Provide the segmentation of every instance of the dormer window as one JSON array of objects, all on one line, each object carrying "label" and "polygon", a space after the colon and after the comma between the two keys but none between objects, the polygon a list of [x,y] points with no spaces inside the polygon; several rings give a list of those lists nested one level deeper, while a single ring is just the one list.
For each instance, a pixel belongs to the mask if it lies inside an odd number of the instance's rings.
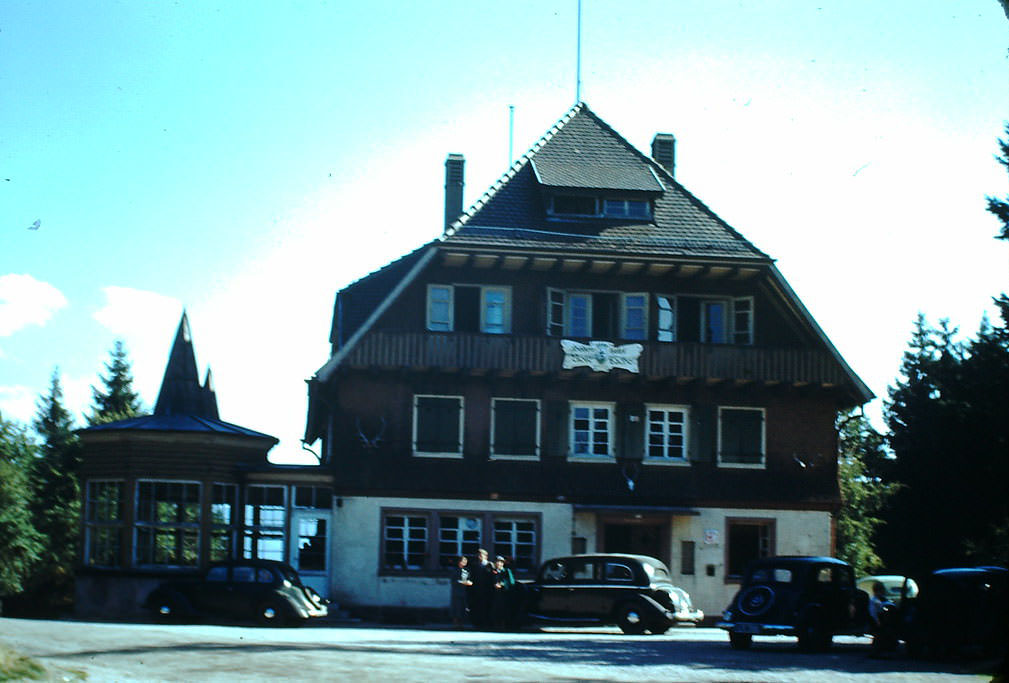
[{"label": "dormer window", "polygon": [[550,199],[549,214],[561,216],[596,216],[598,213],[596,198],[591,196],[553,195]]},{"label": "dormer window", "polygon": [[634,199],[617,199],[607,198],[602,201],[603,216],[614,217],[639,218],[649,218],[651,214],[649,201]]},{"label": "dormer window", "polygon": [[647,219],[651,217],[651,202],[645,199],[635,199],[578,195],[550,195],[547,209],[549,215],[560,217],[607,217],[637,219]]}]

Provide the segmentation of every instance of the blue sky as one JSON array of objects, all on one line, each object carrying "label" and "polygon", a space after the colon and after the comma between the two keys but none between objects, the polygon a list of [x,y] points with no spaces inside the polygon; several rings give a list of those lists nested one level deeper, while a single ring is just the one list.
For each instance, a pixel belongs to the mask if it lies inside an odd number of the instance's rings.
[{"label": "blue sky", "polygon": [[[473,201],[508,168],[508,105],[515,105],[514,154],[520,155],[574,103],[576,2],[28,2],[8,0],[0,7],[0,414],[26,422],[58,365],[71,410],[83,413],[115,338],[126,341],[141,398],[152,407],[182,307],[189,313],[200,368],[212,367],[222,419],[278,436],[275,460],[298,457],[306,405],[304,381],[326,361],[333,296],[338,289],[438,235],[443,215],[443,160],[450,151],[467,156],[465,203]],[[1006,283],[1008,247],[991,239],[998,225],[984,209],[984,194],[1007,194],[1006,174],[993,158],[1009,112],[1009,21],[998,2],[618,2],[583,0],[582,99],[641,151],[659,130],[677,135],[677,179],[759,248],[770,254],[841,353],[880,398],[893,382],[917,312],[950,319],[970,335]]]}]

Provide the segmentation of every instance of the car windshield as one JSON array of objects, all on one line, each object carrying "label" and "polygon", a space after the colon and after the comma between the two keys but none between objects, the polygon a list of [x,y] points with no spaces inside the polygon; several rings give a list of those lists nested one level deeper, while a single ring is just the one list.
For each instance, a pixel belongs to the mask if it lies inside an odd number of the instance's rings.
[{"label": "car windshield", "polygon": [[794,576],[792,570],[784,567],[779,567],[767,566],[753,569],[749,578],[749,582],[754,583],[770,583],[787,584],[792,583]]}]

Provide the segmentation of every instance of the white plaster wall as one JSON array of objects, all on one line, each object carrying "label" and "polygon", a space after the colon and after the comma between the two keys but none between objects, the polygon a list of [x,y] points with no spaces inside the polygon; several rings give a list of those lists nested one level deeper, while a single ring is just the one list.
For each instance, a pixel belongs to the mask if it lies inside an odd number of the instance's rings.
[{"label": "white plaster wall", "polygon": [[[702,609],[707,616],[718,616],[727,607],[739,584],[725,582],[726,518],[763,518],[775,520],[775,544],[772,552],[778,555],[830,555],[831,519],[829,512],[751,509],[701,508],[699,516],[673,518],[671,543],[672,555],[671,571],[674,583],[685,589],[690,595],[695,607]],[[695,541],[695,575],[681,575],[680,541]],[[713,530],[716,534],[713,542],[705,542],[705,530]],[[707,576],[708,565],[714,565],[714,576]]]},{"label": "white plaster wall", "polygon": [[[331,572],[331,594],[336,603],[375,606],[426,607],[447,607],[449,600],[449,578],[445,577],[379,576],[381,533],[381,509],[386,508],[421,510],[437,510],[537,514],[541,514],[540,541],[541,559],[569,553],[572,533],[572,510],[569,504],[541,504],[525,502],[444,500],[439,499],[351,497],[344,496],[333,509]],[[485,545],[492,546],[492,539],[484,539]]]}]

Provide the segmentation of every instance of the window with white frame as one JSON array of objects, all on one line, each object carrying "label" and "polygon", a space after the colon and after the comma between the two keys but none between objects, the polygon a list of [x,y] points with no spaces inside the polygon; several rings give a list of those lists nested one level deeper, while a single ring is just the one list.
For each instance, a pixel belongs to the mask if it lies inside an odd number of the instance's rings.
[{"label": "window with white frame", "polygon": [[284,533],[286,522],[286,487],[271,485],[249,485],[247,488],[244,520],[243,557],[284,561]]},{"label": "window with white frame", "polygon": [[86,486],[85,533],[85,560],[88,566],[105,567],[116,567],[121,565],[122,534],[124,519],[124,486],[122,481],[90,480]]},{"label": "window with white frame", "polygon": [[382,567],[387,570],[421,570],[425,568],[428,549],[428,517],[426,513],[415,514],[407,513],[388,513],[383,518],[383,536]]},{"label": "window with white frame", "polygon": [[570,443],[571,452],[574,457],[603,458],[613,457],[613,403],[570,403]]},{"label": "window with white frame", "polygon": [[744,345],[753,345],[753,297],[742,297],[733,300],[733,343]]},{"label": "window with white frame", "polygon": [[647,339],[648,309],[648,293],[626,293],[622,295],[621,330],[621,338],[631,340],[643,340]]},{"label": "window with white frame", "polygon": [[449,285],[442,285],[430,284],[427,289],[427,329],[431,331],[453,331],[453,287]]},{"label": "window with white frame", "polygon": [[537,537],[535,520],[527,518],[515,518],[504,517],[495,519],[493,525],[494,532],[493,555],[510,558],[512,570],[532,572],[536,567],[536,561]]},{"label": "window with white frame", "polygon": [[212,487],[210,541],[210,561],[222,561],[234,558],[235,528],[237,521],[237,484],[214,483]]},{"label": "window with white frame", "polygon": [[457,396],[414,395],[413,452],[417,455],[453,457],[462,457],[463,409],[463,397]]},{"label": "window with white frame", "polygon": [[677,320],[676,318],[677,314],[676,297],[668,295],[656,295],[656,310],[657,314],[656,325],[656,339],[660,342],[672,342],[676,341]]},{"label": "window with white frame", "polygon": [[720,465],[746,467],[763,467],[765,458],[765,412],[763,408],[741,407],[718,407],[718,461]]},{"label": "window with white frame", "polygon": [[511,332],[511,288],[506,286],[494,286],[429,284],[427,288],[427,329],[431,331],[484,333],[489,334],[506,334]]},{"label": "window with white frame", "polygon": [[481,332],[489,334],[504,334],[511,331],[511,315],[510,288],[498,287],[482,287],[481,292]]},{"label": "window with white frame", "polygon": [[538,566],[539,550],[538,545],[540,519],[537,515],[514,512],[492,513],[430,509],[424,510],[388,509],[381,512],[381,545],[379,563],[384,573],[435,573],[442,575],[449,569],[456,566],[456,560],[461,555],[474,559],[478,548],[488,548],[492,554],[509,558],[512,569],[519,573],[533,573]]},{"label": "window with white frame", "polygon": [[452,514],[441,514],[439,518],[439,534],[438,567],[447,568],[456,566],[457,558],[462,555],[469,557],[474,556],[481,545],[481,519],[476,516],[468,516]]},{"label": "window with white frame", "polygon": [[539,456],[540,448],[540,401],[531,399],[492,398],[491,405],[492,420],[491,425],[491,457],[499,457],[534,458]]},{"label": "window with white frame", "polygon": [[655,462],[687,462],[687,446],[689,417],[689,408],[685,406],[661,405],[647,405],[646,410],[646,425],[647,430],[645,451],[646,461]]},{"label": "window with white frame", "polygon": [[200,514],[200,484],[196,482],[153,480],[137,481],[136,496],[135,545],[136,564],[150,566],[196,566],[199,562]]},{"label": "window with white frame", "polygon": [[552,336],[565,336],[575,338],[618,339],[645,340],[648,335],[648,316],[649,294],[639,292],[625,293],[601,291],[570,291],[547,288],[547,335]]}]

